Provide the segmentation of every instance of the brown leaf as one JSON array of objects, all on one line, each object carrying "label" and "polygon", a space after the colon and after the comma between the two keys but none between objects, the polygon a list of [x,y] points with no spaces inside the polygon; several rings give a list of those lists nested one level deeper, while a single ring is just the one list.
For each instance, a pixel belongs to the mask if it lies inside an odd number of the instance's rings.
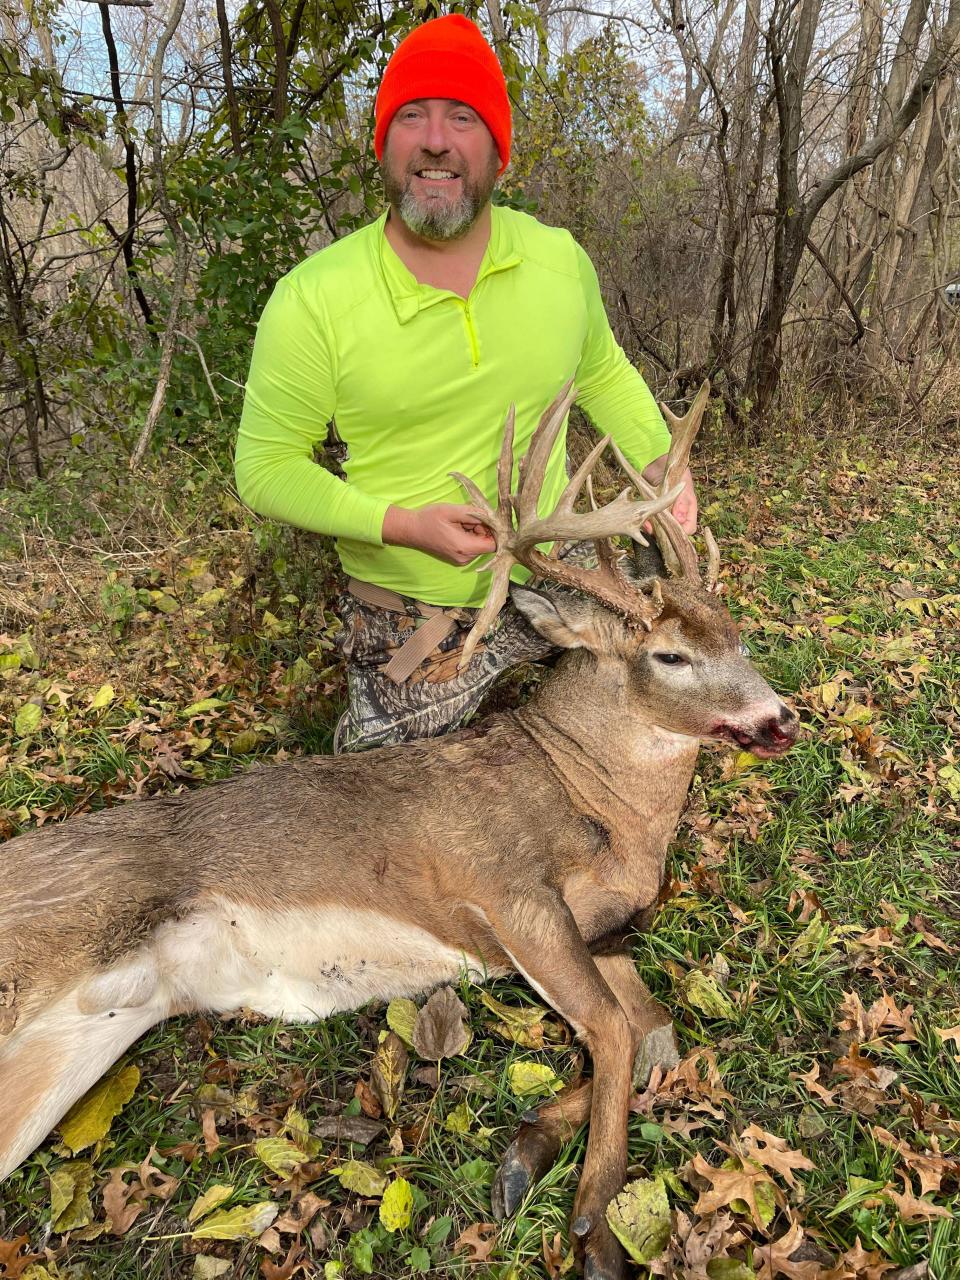
[{"label": "brown leaf", "polygon": [[261,1263],[260,1271],[266,1280],[289,1280],[299,1271],[306,1273],[307,1262],[303,1260],[305,1249],[304,1245],[295,1240],[290,1246],[284,1262],[278,1265],[265,1257]]},{"label": "brown leaf", "polygon": [[921,916],[915,914],[911,920],[911,924],[921,936],[926,945],[932,949],[937,949],[949,954],[954,954],[954,949],[945,942],[926,925]]},{"label": "brown leaf", "polygon": [[848,1250],[839,1260],[835,1267],[824,1273],[823,1280],[880,1280],[886,1272],[894,1270],[895,1264],[885,1259],[879,1251],[865,1252],[858,1236],[854,1247]]},{"label": "brown leaf", "polygon": [[327,1199],[322,1199],[312,1192],[306,1191],[290,1204],[285,1213],[274,1222],[273,1227],[277,1232],[298,1234],[306,1228],[320,1210],[329,1206],[331,1201]]},{"label": "brown leaf", "polygon": [[394,1119],[403,1095],[406,1071],[408,1062],[408,1053],[400,1037],[391,1030],[377,1048],[371,1070],[371,1083],[385,1114],[390,1120]]},{"label": "brown leaf", "polygon": [[462,1053],[469,1043],[470,1033],[465,1023],[466,1009],[452,988],[447,986],[434,993],[418,1013],[413,1032],[414,1049],[422,1057],[435,1062]]},{"label": "brown leaf", "polygon": [[480,1222],[472,1225],[462,1232],[453,1246],[453,1252],[459,1252],[465,1249],[470,1250],[470,1255],[467,1261],[472,1266],[478,1265],[486,1261],[495,1247],[497,1236],[497,1227],[495,1223]]},{"label": "brown leaf", "polygon": [[222,1144],[216,1126],[216,1114],[214,1108],[203,1108],[201,1118],[204,1146],[207,1155],[213,1154]]},{"label": "brown leaf", "polygon": [[366,1082],[361,1080],[356,1083],[354,1090],[354,1095],[358,1100],[364,1115],[371,1119],[378,1120],[382,1114],[382,1108],[380,1100],[375,1092]]},{"label": "brown leaf", "polygon": [[892,996],[885,994],[872,1004],[869,1010],[865,1009],[857,992],[846,992],[840,1007],[842,1017],[838,1024],[841,1030],[850,1030],[853,1034],[853,1039],[860,1044],[865,1044],[877,1039],[885,1029],[899,1029],[901,1033],[897,1038],[899,1042],[909,1042],[917,1039],[911,1020],[914,1009],[911,1004],[900,1010]]},{"label": "brown leaf", "polygon": [[556,1232],[551,1243],[546,1229],[542,1228],[541,1232],[542,1242],[542,1252],[545,1267],[549,1280],[558,1280],[561,1274],[561,1265],[564,1257],[564,1253],[561,1234]]},{"label": "brown leaf", "polygon": [[0,1240],[0,1272],[6,1280],[16,1280],[26,1268],[35,1263],[43,1263],[43,1255],[28,1252],[29,1238],[26,1234],[9,1240]]},{"label": "brown leaf", "polygon": [[795,1219],[787,1232],[777,1240],[768,1245],[757,1246],[754,1252],[754,1259],[762,1264],[755,1280],[776,1280],[776,1277],[786,1277],[786,1280],[819,1280],[823,1275],[823,1269],[817,1260],[792,1261],[791,1256],[803,1242],[803,1229]]},{"label": "brown leaf", "polygon": [[744,1167],[737,1169],[721,1169],[712,1167],[701,1154],[697,1153],[692,1162],[693,1171],[709,1182],[710,1189],[702,1192],[694,1210],[698,1214],[703,1215],[728,1206],[734,1201],[741,1200],[747,1204],[754,1222],[760,1230],[764,1230],[764,1223],[756,1201],[756,1189],[759,1184],[767,1184],[773,1188],[774,1199],[783,1204],[783,1196],[766,1171],[760,1168]]},{"label": "brown leaf", "polygon": [[110,1170],[110,1177],[103,1191],[104,1210],[110,1224],[110,1233],[117,1237],[123,1236],[145,1209],[149,1200],[154,1199],[165,1201],[171,1197],[179,1184],[179,1178],[165,1174],[152,1165],[152,1156],[157,1153],[152,1147],[147,1156],[136,1171],[137,1175],[128,1184],[124,1180],[124,1174],[132,1171],[136,1166],[122,1165]]},{"label": "brown leaf", "polygon": [[818,1083],[820,1067],[815,1061],[809,1072],[805,1074],[790,1072],[790,1078],[800,1080],[804,1084],[808,1091],[830,1105],[835,1105],[835,1092],[830,1090]]},{"label": "brown leaf", "polygon": [[944,1042],[951,1040],[955,1042],[960,1048],[960,1025],[944,1029],[938,1028],[934,1028],[935,1034]]},{"label": "brown leaf", "polygon": [[930,1138],[932,1152],[915,1151],[906,1141],[897,1138],[887,1130],[875,1125],[872,1131],[877,1140],[883,1145],[897,1152],[911,1173],[916,1173],[920,1181],[921,1197],[928,1192],[939,1190],[944,1176],[957,1176],[960,1172],[960,1161],[943,1156],[939,1150],[939,1140],[935,1135]]},{"label": "brown leaf", "polygon": [[383,1132],[384,1128],[383,1124],[364,1116],[327,1116],[315,1121],[311,1130],[316,1136],[338,1142],[351,1142],[366,1146]]},{"label": "brown leaf", "polygon": [[901,1218],[906,1222],[927,1221],[937,1218],[950,1218],[954,1216],[951,1210],[924,1200],[914,1196],[907,1181],[904,1176],[904,1190],[901,1194],[888,1185],[881,1194],[891,1200],[896,1207]]},{"label": "brown leaf", "polygon": [[786,1140],[766,1132],[753,1123],[741,1135],[741,1141],[745,1141],[745,1153],[748,1157],[767,1167],[775,1170],[781,1174],[789,1186],[794,1187],[796,1183],[793,1170],[812,1170],[817,1166],[800,1152],[790,1149]]}]

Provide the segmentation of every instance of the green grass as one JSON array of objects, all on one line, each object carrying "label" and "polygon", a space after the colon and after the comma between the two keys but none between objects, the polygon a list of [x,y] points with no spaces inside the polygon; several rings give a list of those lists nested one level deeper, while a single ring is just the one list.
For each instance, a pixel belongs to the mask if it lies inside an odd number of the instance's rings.
[{"label": "green grass", "polygon": [[[938,462],[939,501],[953,517],[930,521],[928,459],[872,458],[854,467],[819,450],[814,460],[715,459],[710,519],[728,555],[728,597],[759,667],[801,710],[804,737],[783,760],[761,764],[706,750],[672,853],[673,893],[634,950],[641,975],[675,1015],[681,1047],[712,1052],[728,1098],[711,1115],[689,1098],[660,1099],[650,1113],[630,1116],[631,1174],[669,1173],[672,1204],[693,1216],[697,1195],[685,1172],[695,1152],[718,1164],[728,1144],[753,1122],[816,1161],[787,1202],[822,1249],[836,1256],[859,1240],[900,1268],[926,1260],[932,1280],[954,1275],[960,1218],[907,1222],[878,1190],[903,1184],[902,1160],[873,1132],[879,1126],[921,1150],[938,1140],[942,1154],[960,1155],[960,1064],[934,1031],[960,1023],[960,779],[949,774],[960,713],[960,549],[955,547],[960,481],[952,454]],[[264,523],[250,531],[209,470],[197,476],[178,509],[186,462],[178,455],[138,493],[119,486],[98,523],[81,491],[64,501],[46,488],[6,513],[4,555],[23,557],[18,531],[44,527],[64,574],[29,535],[20,590],[32,614],[7,617],[0,656],[28,634],[39,661],[1,670],[0,828],[13,835],[39,818],[107,804],[133,789],[154,793],[213,780],[274,752],[326,752],[344,697],[333,640],[336,587],[329,547]],[[104,1218],[100,1190],[108,1169],[146,1157],[181,1181],[167,1205],[154,1200],[123,1239],[50,1236],[50,1175],[65,1159],[48,1141],[0,1191],[0,1240],[26,1233],[32,1246],[53,1245],[62,1275],[156,1279],[193,1274],[186,1213],[201,1192],[218,1181],[235,1187],[230,1204],[291,1199],[253,1154],[248,1099],[260,1125],[279,1120],[293,1100],[310,1121],[358,1108],[354,1087],[367,1077],[385,1014],[376,1006],[305,1028],[246,1019],[180,1018],[154,1029],[130,1051],[142,1082],[95,1153],[94,1221]],[[307,1260],[344,1263],[344,1275],[408,1276],[413,1248],[428,1249],[432,1276],[478,1275],[451,1246],[470,1223],[490,1221],[489,1178],[527,1103],[511,1094],[506,1069],[518,1056],[548,1063],[567,1080],[576,1072],[577,1049],[568,1045],[533,1053],[489,1033],[477,990],[463,988],[474,1035],[466,1055],[442,1064],[439,1087],[411,1074],[397,1120],[408,1136],[398,1154],[381,1138],[365,1150],[323,1145],[311,1191],[327,1201],[324,1233],[306,1244]],[[851,991],[868,1007],[883,994],[914,1010],[915,1042],[885,1031],[863,1052],[898,1075],[874,1109],[826,1104],[797,1078],[819,1063],[821,1085],[837,1089],[833,1066],[845,1054],[839,1008]],[[543,1238],[565,1233],[585,1142],[581,1131],[498,1237],[483,1275],[544,1278]],[[333,1170],[350,1154],[401,1174],[417,1188],[412,1227],[392,1236],[378,1225],[375,1206],[344,1190]],[[684,976],[698,968],[725,976],[729,1013],[709,1016],[685,998]],[[233,1276],[257,1277],[264,1254],[253,1242],[202,1246],[233,1261]],[[212,1081],[227,1089],[216,1119],[222,1145],[209,1156],[203,1146],[202,1113]],[[150,555],[130,556],[109,528],[111,515],[137,526]],[[19,707],[36,695],[44,701],[40,729],[23,735],[13,729]],[[955,1211],[960,1207],[955,1172],[928,1198]],[[445,1121],[464,1100],[472,1108],[471,1133],[454,1132]],[[530,1001],[522,983],[501,982],[492,991],[507,1002]],[[889,929],[889,946],[866,947],[858,939],[873,929]],[[96,689],[109,682],[116,696],[101,709],[89,706]],[[65,549],[91,531],[88,554],[71,560]],[[186,717],[186,707],[215,695],[223,705]],[[427,1116],[431,1120],[418,1146],[408,1131]],[[775,1239],[790,1222],[782,1211],[770,1227]],[[918,1123],[900,1086],[926,1111]],[[194,1157],[169,1152],[181,1143],[198,1144]]]}]

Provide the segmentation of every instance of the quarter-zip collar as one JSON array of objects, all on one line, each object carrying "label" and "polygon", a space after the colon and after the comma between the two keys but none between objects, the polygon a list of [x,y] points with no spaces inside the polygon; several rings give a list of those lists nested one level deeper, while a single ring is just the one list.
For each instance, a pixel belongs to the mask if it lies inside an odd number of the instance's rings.
[{"label": "quarter-zip collar", "polygon": [[469,298],[465,300],[458,294],[418,282],[393,248],[385,234],[385,227],[389,210],[385,211],[374,225],[377,251],[383,277],[399,322],[405,324],[415,317],[420,311],[452,297],[462,304],[469,302],[482,282],[489,276],[519,265],[523,259],[511,241],[509,230],[505,227],[498,208],[494,205],[491,210],[491,234]]}]

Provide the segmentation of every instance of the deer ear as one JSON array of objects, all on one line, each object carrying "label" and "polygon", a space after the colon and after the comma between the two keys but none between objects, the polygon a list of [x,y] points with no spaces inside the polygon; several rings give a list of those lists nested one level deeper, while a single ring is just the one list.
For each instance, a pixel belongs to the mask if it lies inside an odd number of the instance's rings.
[{"label": "deer ear", "polygon": [[567,649],[583,647],[595,651],[599,643],[595,622],[595,609],[588,601],[570,597],[560,597],[532,588],[515,584],[511,586],[511,599],[520,613],[538,633],[553,644]]}]

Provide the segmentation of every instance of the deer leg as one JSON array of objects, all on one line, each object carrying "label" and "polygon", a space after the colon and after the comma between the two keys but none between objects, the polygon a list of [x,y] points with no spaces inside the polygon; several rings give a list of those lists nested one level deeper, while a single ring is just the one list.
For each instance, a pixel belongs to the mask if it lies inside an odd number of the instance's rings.
[{"label": "deer leg", "polygon": [[[521,1116],[521,1124],[501,1162],[491,1190],[491,1202],[495,1218],[500,1219],[512,1215],[531,1186],[542,1178],[555,1162],[562,1148],[590,1116],[593,1082],[587,1081]],[[616,996],[628,1019],[637,1045],[633,1051],[633,1085],[644,1087],[655,1065],[668,1070],[679,1062],[672,1022],[668,1013],[652,996],[637,972],[633,959],[627,952],[594,956],[598,969]]]},{"label": "deer leg", "polygon": [[537,900],[506,904],[503,914],[488,917],[501,947],[505,949],[518,970],[585,1041],[594,1063],[594,1085],[590,1097],[590,1132],[571,1228],[588,1280],[621,1280],[625,1273],[624,1253],[606,1223],[605,1207],[624,1184],[627,1160],[627,1125],[635,1035],[625,1011],[604,978],[561,894],[547,891]]}]

